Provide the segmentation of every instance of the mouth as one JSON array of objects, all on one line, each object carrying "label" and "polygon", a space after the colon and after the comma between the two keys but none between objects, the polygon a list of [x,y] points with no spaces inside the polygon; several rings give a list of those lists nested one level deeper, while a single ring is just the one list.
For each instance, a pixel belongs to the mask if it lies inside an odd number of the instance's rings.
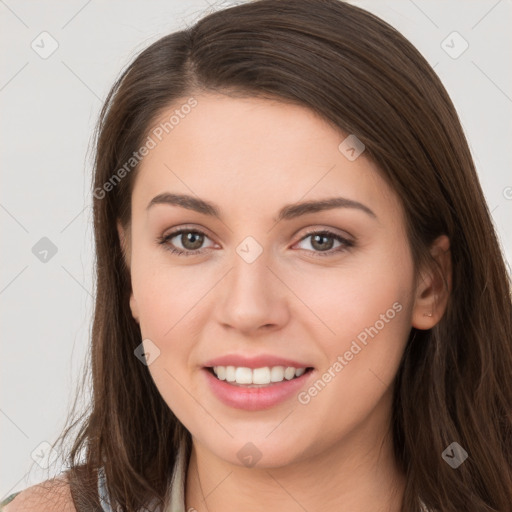
[{"label": "mouth", "polygon": [[216,366],[203,367],[203,373],[206,378],[206,382],[210,390],[218,400],[229,407],[241,410],[252,411],[268,410],[292,399],[314,379],[315,369],[311,367],[274,366],[250,368],[246,366]]},{"label": "mouth", "polygon": [[267,410],[289,401],[311,382],[317,373],[315,367],[309,366],[306,359],[291,359],[273,354],[263,353],[249,356],[245,354],[230,353],[202,363],[202,371],[206,384],[214,397],[224,404],[232,408],[250,411],[258,411]]},{"label": "mouth", "polygon": [[204,368],[218,380],[237,387],[250,388],[255,388],[270,387],[278,385],[284,382],[295,380],[312,371],[312,367],[273,366],[268,366],[256,368],[229,366],[215,366]]}]

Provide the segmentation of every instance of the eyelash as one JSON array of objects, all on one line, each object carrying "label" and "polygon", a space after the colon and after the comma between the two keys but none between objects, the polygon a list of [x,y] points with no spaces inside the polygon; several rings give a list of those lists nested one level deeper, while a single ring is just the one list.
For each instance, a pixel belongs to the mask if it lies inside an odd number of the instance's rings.
[{"label": "eyelash", "polygon": [[[158,237],[157,241],[159,245],[162,245],[164,249],[174,254],[181,256],[192,256],[202,254],[207,248],[198,249],[194,251],[192,250],[184,250],[174,247],[169,244],[169,240],[183,233],[193,233],[209,237],[203,232],[196,229],[184,229],[182,228],[164,236]],[[320,230],[318,231],[311,231],[307,233],[300,239],[298,243],[313,235],[323,235],[329,238],[333,238],[342,244],[340,247],[326,251],[311,251],[304,249],[315,254],[315,256],[322,257],[331,256],[334,254],[343,252],[355,246],[354,242],[328,230]]]}]

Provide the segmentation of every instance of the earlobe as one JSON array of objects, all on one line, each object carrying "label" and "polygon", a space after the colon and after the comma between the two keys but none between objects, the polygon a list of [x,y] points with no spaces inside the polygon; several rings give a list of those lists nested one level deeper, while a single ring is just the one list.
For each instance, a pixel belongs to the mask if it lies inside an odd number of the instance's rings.
[{"label": "earlobe", "polygon": [[449,238],[445,235],[441,235],[434,242],[431,248],[432,264],[428,269],[424,269],[420,274],[416,290],[416,294],[412,318],[412,326],[421,330],[427,330],[435,326],[440,320],[445,312],[452,287],[452,274],[450,244]]}]

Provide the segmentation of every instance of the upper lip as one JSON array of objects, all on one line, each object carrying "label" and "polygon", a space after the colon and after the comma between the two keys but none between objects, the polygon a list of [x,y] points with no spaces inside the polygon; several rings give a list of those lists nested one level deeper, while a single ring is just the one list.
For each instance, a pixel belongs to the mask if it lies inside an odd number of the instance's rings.
[{"label": "upper lip", "polygon": [[224,366],[246,367],[253,369],[257,368],[278,366],[300,368],[309,368],[311,365],[286,358],[278,356],[263,354],[251,357],[234,354],[228,354],[226,355],[212,359],[203,364],[205,367]]}]

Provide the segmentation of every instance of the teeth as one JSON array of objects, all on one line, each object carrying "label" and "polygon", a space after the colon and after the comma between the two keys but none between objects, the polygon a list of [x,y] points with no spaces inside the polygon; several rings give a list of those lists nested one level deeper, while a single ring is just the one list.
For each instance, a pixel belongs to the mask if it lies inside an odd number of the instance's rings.
[{"label": "teeth", "polygon": [[252,374],[252,383],[255,384],[268,384],[271,382],[270,375],[270,369],[269,367],[266,367],[262,368],[258,368],[249,373]]},{"label": "teeth", "polygon": [[221,380],[226,380],[226,376],[227,370],[226,372],[226,367],[216,367],[216,374],[220,381]]},{"label": "teeth", "polygon": [[284,366],[266,367],[252,369],[245,367],[223,366],[214,366],[213,370],[218,379],[233,383],[244,385],[263,385],[281,382],[284,380],[290,380],[296,377],[299,377],[305,373],[306,368],[283,367]]},{"label": "teeth", "polygon": [[284,378],[284,367],[281,366],[271,367],[270,374],[271,382],[281,382]]},{"label": "teeth", "polygon": [[252,384],[252,370],[248,368],[242,367],[237,367],[235,371],[235,380],[237,384]]},{"label": "teeth", "polygon": [[284,378],[287,380],[291,380],[295,375],[295,368],[291,367],[287,367],[284,372]]},{"label": "teeth", "polygon": [[226,371],[226,381],[231,382],[235,382],[235,367],[233,366],[227,366],[229,367],[225,367]]}]

